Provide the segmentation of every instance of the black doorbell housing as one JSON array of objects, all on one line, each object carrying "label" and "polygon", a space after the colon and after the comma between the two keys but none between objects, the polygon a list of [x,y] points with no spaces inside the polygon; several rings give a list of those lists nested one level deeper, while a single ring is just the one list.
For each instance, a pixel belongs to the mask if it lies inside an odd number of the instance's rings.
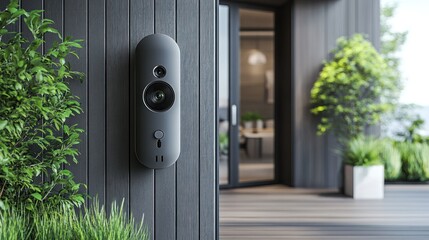
[{"label": "black doorbell housing", "polygon": [[160,34],[153,34],[142,39],[137,46],[136,51],[136,114],[135,151],[138,159],[145,167],[156,169],[169,167],[175,163],[179,157],[181,144],[180,139],[180,130],[181,126],[180,119],[180,50],[177,44],[173,39],[166,35]]}]

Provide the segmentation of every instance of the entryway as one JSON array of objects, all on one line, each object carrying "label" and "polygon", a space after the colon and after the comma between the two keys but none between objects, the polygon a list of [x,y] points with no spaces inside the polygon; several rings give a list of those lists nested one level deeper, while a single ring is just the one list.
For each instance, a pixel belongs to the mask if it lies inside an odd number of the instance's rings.
[{"label": "entryway", "polygon": [[275,14],[273,10],[256,8],[249,6],[244,7],[234,4],[221,5],[219,7],[219,151],[220,155],[219,162],[219,183],[222,188],[249,186],[274,183],[276,179],[275,172],[275,145],[274,141],[275,125],[275,103],[274,98],[275,82],[274,69],[275,37],[274,22]]}]

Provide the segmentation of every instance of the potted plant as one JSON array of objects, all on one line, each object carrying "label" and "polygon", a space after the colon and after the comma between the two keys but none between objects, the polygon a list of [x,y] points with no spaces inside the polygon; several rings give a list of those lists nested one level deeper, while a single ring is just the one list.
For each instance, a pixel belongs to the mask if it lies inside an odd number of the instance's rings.
[{"label": "potted plant", "polygon": [[342,152],[345,163],[345,168],[344,172],[345,180],[345,194],[354,198],[355,199],[382,199],[384,196],[384,167],[380,157],[377,140],[371,138],[359,136],[349,141]]},{"label": "potted plant", "polygon": [[[255,122],[259,121],[257,120],[262,120],[262,118],[260,114],[253,112],[249,112],[251,111],[244,113],[241,118],[241,120],[243,124],[244,129],[253,129],[255,125]],[[263,122],[262,123],[263,125]]]}]

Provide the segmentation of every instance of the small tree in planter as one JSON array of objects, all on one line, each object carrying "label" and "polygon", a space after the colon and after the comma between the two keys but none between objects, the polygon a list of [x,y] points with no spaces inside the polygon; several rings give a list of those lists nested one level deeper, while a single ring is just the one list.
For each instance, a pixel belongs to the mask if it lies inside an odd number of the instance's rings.
[{"label": "small tree in planter", "polygon": [[[52,21],[48,19],[42,19],[39,10],[28,12],[19,8],[18,0],[12,0],[4,12],[0,12],[0,165],[0,205],[5,206],[22,206],[33,211],[39,204],[44,203],[51,205],[80,205],[84,199],[78,192],[80,185],[74,182],[72,173],[61,166],[72,161],[77,162],[76,158],[78,151],[74,146],[79,143],[79,136],[82,131],[75,125],[67,124],[66,120],[72,116],[81,112],[80,105],[77,101],[77,97],[71,93],[67,79],[81,77],[81,73],[72,71],[66,59],[70,55],[76,55],[73,49],[81,47],[78,41],[62,38],[58,31],[51,27]],[[28,40],[18,33],[8,31],[8,27],[20,19],[32,34]],[[44,37],[48,33],[57,35],[59,41],[50,48],[41,53]],[[5,43],[5,37],[10,39]],[[43,173],[43,181],[40,180]]]},{"label": "small tree in planter", "polygon": [[[346,147],[345,152],[350,146],[350,141],[357,141],[358,136],[363,135],[366,127],[379,123],[382,116],[394,108],[399,90],[397,80],[392,73],[392,69],[372,45],[361,34],[357,34],[348,39],[344,38],[337,39],[337,47],[333,52],[333,59],[325,64],[311,91],[312,113],[319,117],[318,128],[318,133],[322,134],[331,131],[336,135],[341,147]],[[377,162],[376,167],[366,164],[351,163],[349,159],[349,164],[345,169],[346,195],[347,188],[350,183],[349,179],[356,175],[352,173],[360,166],[368,172],[383,170],[383,166]],[[363,161],[371,157],[381,158],[371,150],[367,152],[368,156],[361,156]],[[379,191],[375,198],[383,198]],[[384,182],[383,177],[381,183],[383,188]],[[365,145],[366,149],[372,146]],[[380,179],[380,175],[375,178]],[[356,187],[353,183],[351,186]]]},{"label": "small tree in planter", "polygon": [[325,64],[320,74],[311,91],[312,113],[320,118],[318,125],[318,133],[322,134],[332,130],[342,144],[350,139],[364,133],[365,127],[378,123],[382,115],[392,109],[397,95],[398,89],[396,82],[392,77],[391,70],[384,60],[371,44],[361,34],[357,34],[349,39],[343,38],[338,39],[337,47],[333,52],[333,59]]}]

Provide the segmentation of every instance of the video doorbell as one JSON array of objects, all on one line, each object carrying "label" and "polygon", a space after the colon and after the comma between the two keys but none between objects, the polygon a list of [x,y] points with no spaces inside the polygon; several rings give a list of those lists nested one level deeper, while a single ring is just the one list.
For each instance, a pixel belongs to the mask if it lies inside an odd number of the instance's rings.
[{"label": "video doorbell", "polygon": [[166,35],[160,34],[153,34],[142,39],[137,46],[136,51],[136,110],[135,133],[136,141],[135,151],[138,159],[145,167],[156,169],[169,167],[175,163],[179,157],[181,144],[180,139],[180,131],[181,127],[180,116],[180,50],[177,44],[173,39]]}]

